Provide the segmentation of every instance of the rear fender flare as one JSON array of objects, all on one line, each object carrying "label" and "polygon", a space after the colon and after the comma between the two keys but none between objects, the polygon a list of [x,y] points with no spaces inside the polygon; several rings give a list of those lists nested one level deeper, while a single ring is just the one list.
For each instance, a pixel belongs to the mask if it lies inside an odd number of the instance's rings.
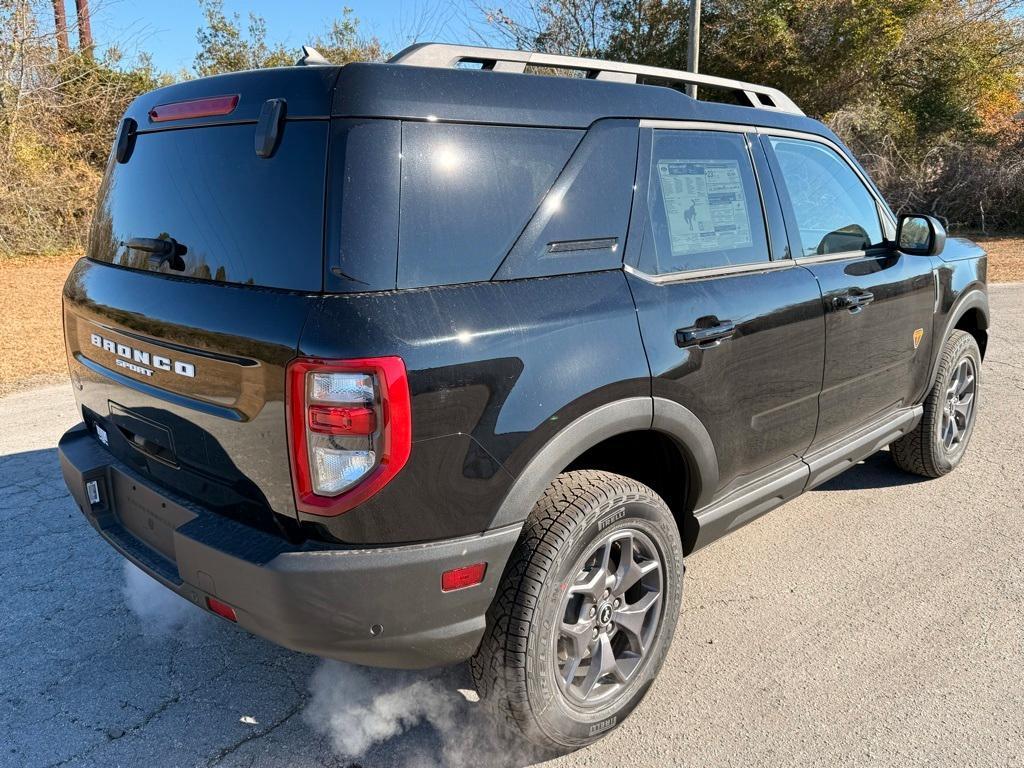
[{"label": "rear fender flare", "polygon": [[694,414],[678,403],[660,398],[632,397],[607,403],[572,421],[547,442],[518,476],[502,502],[490,526],[494,528],[523,521],[544,491],[560,472],[588,449],[609,438],[625,433],[652,429],[666,434],[676,442],[687,461],[691,472],[691,486],[696,490],[692,508],[699,508],[709,502],[718,484],[718,466],[716,453],[708,431]]}]

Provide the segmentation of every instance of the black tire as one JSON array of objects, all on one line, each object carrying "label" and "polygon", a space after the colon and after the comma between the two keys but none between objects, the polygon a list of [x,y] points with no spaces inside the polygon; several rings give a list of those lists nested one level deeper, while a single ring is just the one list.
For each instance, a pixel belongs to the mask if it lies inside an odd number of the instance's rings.
[{"label": "black tire", "polygon": [[[593,743],[622,722],[644,696],[665,659],[679,615],[684,567],[678,528],[667,505],[653,490],[634,480],[606,472],[585,470],[560,474],[535,505],[507,565],[495,599],[489,611],[485,635],[470,665],[481,700],[511,733],[551,752],[565,752]],[[579,654],[579,672],[572,674],[563,660],[563,643],[575,648],[561,630],[563,619],[575,609],[578,613],[574,626],[590,626],[579,638],[599,633],[591,643],[595,651]],[[605,698],[590,704],[573,700],[594,674],[591,696],[609,687]],[[621,628],[616,619],[639,614],[641,603],[651,604],[637,623],[643,630]],[[621,607],[609,613],[620,601],[615,595],[631,581],[619,567],[628,567],[632,574],[647,572],[621,595]],[[602,571],[586,553],[595,547],[609,553]],[[599,674],[603,666],[589,666],[599,658],[615,658],[615,673]],[[599,602],[575,592],[586,589],[602,590]],[[660,565],[652,566],[644,553],[658,556]],[[591,670],[577,687],[575,680],[586,670]],[[658,590],[651,588],[658,570]],[[660,598],[650,599],[650,594],[660,590]],[[633,656],[633,646],[644,650]]]},{"label": "black tire", "polygon": [[[891,454],[897,466],[906,471],[930,478],[938,478],[952,471],[962,460],[974,428],[978,410],[981,378],[981,356],[976,340],[968,333],[957,330],[948,337],[941,353],[936,380],[924,403],[924,413],[916,428],[890,446]],[[948,395],[961,365],[970,367],[973,378],[970,409],[963,428],[958,430],[955,444],[948,445],[948,418],[944,419],[949,405]]]}]

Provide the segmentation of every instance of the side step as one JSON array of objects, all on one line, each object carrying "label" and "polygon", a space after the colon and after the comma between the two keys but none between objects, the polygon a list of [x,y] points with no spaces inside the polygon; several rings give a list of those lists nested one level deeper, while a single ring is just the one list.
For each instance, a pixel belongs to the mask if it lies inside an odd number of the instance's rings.
[{"label": "side step", "polygon": [[917,405],[910,408],[902,409],[852,436],[843,438],[828,446],[804,457],[804,461],[811,470],[805,490],[809,490],[822,484],[913,430],[923,415],[923,405]]},{"label": "side step", "polygon": [[914,429],[923,414],[923,406],[918,405],[892,413],[851,435],[844,437],[804,458],[753,482],[694,512],[698,529],[691,551],[697,551],[803,493],[826,482]]}]

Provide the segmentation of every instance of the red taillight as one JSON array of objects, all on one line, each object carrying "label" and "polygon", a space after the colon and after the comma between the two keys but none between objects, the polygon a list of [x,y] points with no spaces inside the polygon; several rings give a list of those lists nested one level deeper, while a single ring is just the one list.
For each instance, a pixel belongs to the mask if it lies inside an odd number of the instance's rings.
[{"label": "red taillight", "polygon": [[304,513],[325,516],[341,514],[374,495],[396,476],[409,458],[412,438],[410,393],[404,363],[398,356],[339,361],[303,358],[290,362],[287,372],[287,412],[292,473],[297,508]]},{"label": "red taillight", "polygon": [[448,592],[473,586],[482,582],[486,572],[487,563],[479,563],[462,567],[443,572],[441,580],[441,587],[443,592]]},{"label": "red taillight", "polygon": [[215,598],[210,597],[206,597],[206,605],[210,611],[232,622],[237,622],[237,615],[233,608],[229,605]]},{"label": "red taillight", "polygon": [[340,435],[344,434],[372,436],[376,428],[376,418],[374,410],[368,407],[346,407],[310,406],[308,410],[309,416],[309,426],[313,431],[328,434]]},{"label": "red taillight", "polygon": [[239,95],[233,94],[157,105],[150,109],[148,115],[151,122],[158,122],[226,115],[232,113],[239,101]]}]

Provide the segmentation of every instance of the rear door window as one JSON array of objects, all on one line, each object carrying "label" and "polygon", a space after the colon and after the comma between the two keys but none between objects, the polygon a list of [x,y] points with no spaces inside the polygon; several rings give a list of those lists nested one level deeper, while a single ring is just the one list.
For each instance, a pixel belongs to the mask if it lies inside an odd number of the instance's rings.
[{"label": "rear door window", "polygon": [[645,237],[638,268],[645,273],[655,275],[745,265],[769,260],[766,232],[757,184],[745,137],[739,133],[681,130],[655,130],[653,134],[647,195],[650,227]]},{"label": "rear door window", "polygon": [[582,136],[582,131],[570,130],[406,122],[402,128],[402,172],[401,177],[398,288],[406,288],[490,280],[561,171]]},{"label": "rear door window", "polygon": [[139,134],[127,163],[111,162],[102,185],[90,240],[90,258],[136,269],[150,270],[194,278],[305,291],[320,291],[323,283],[323,225],[327,121],[287,122],[278,147],[270,158],[259,158],[254,151],[254,124],[154,131]]}]

